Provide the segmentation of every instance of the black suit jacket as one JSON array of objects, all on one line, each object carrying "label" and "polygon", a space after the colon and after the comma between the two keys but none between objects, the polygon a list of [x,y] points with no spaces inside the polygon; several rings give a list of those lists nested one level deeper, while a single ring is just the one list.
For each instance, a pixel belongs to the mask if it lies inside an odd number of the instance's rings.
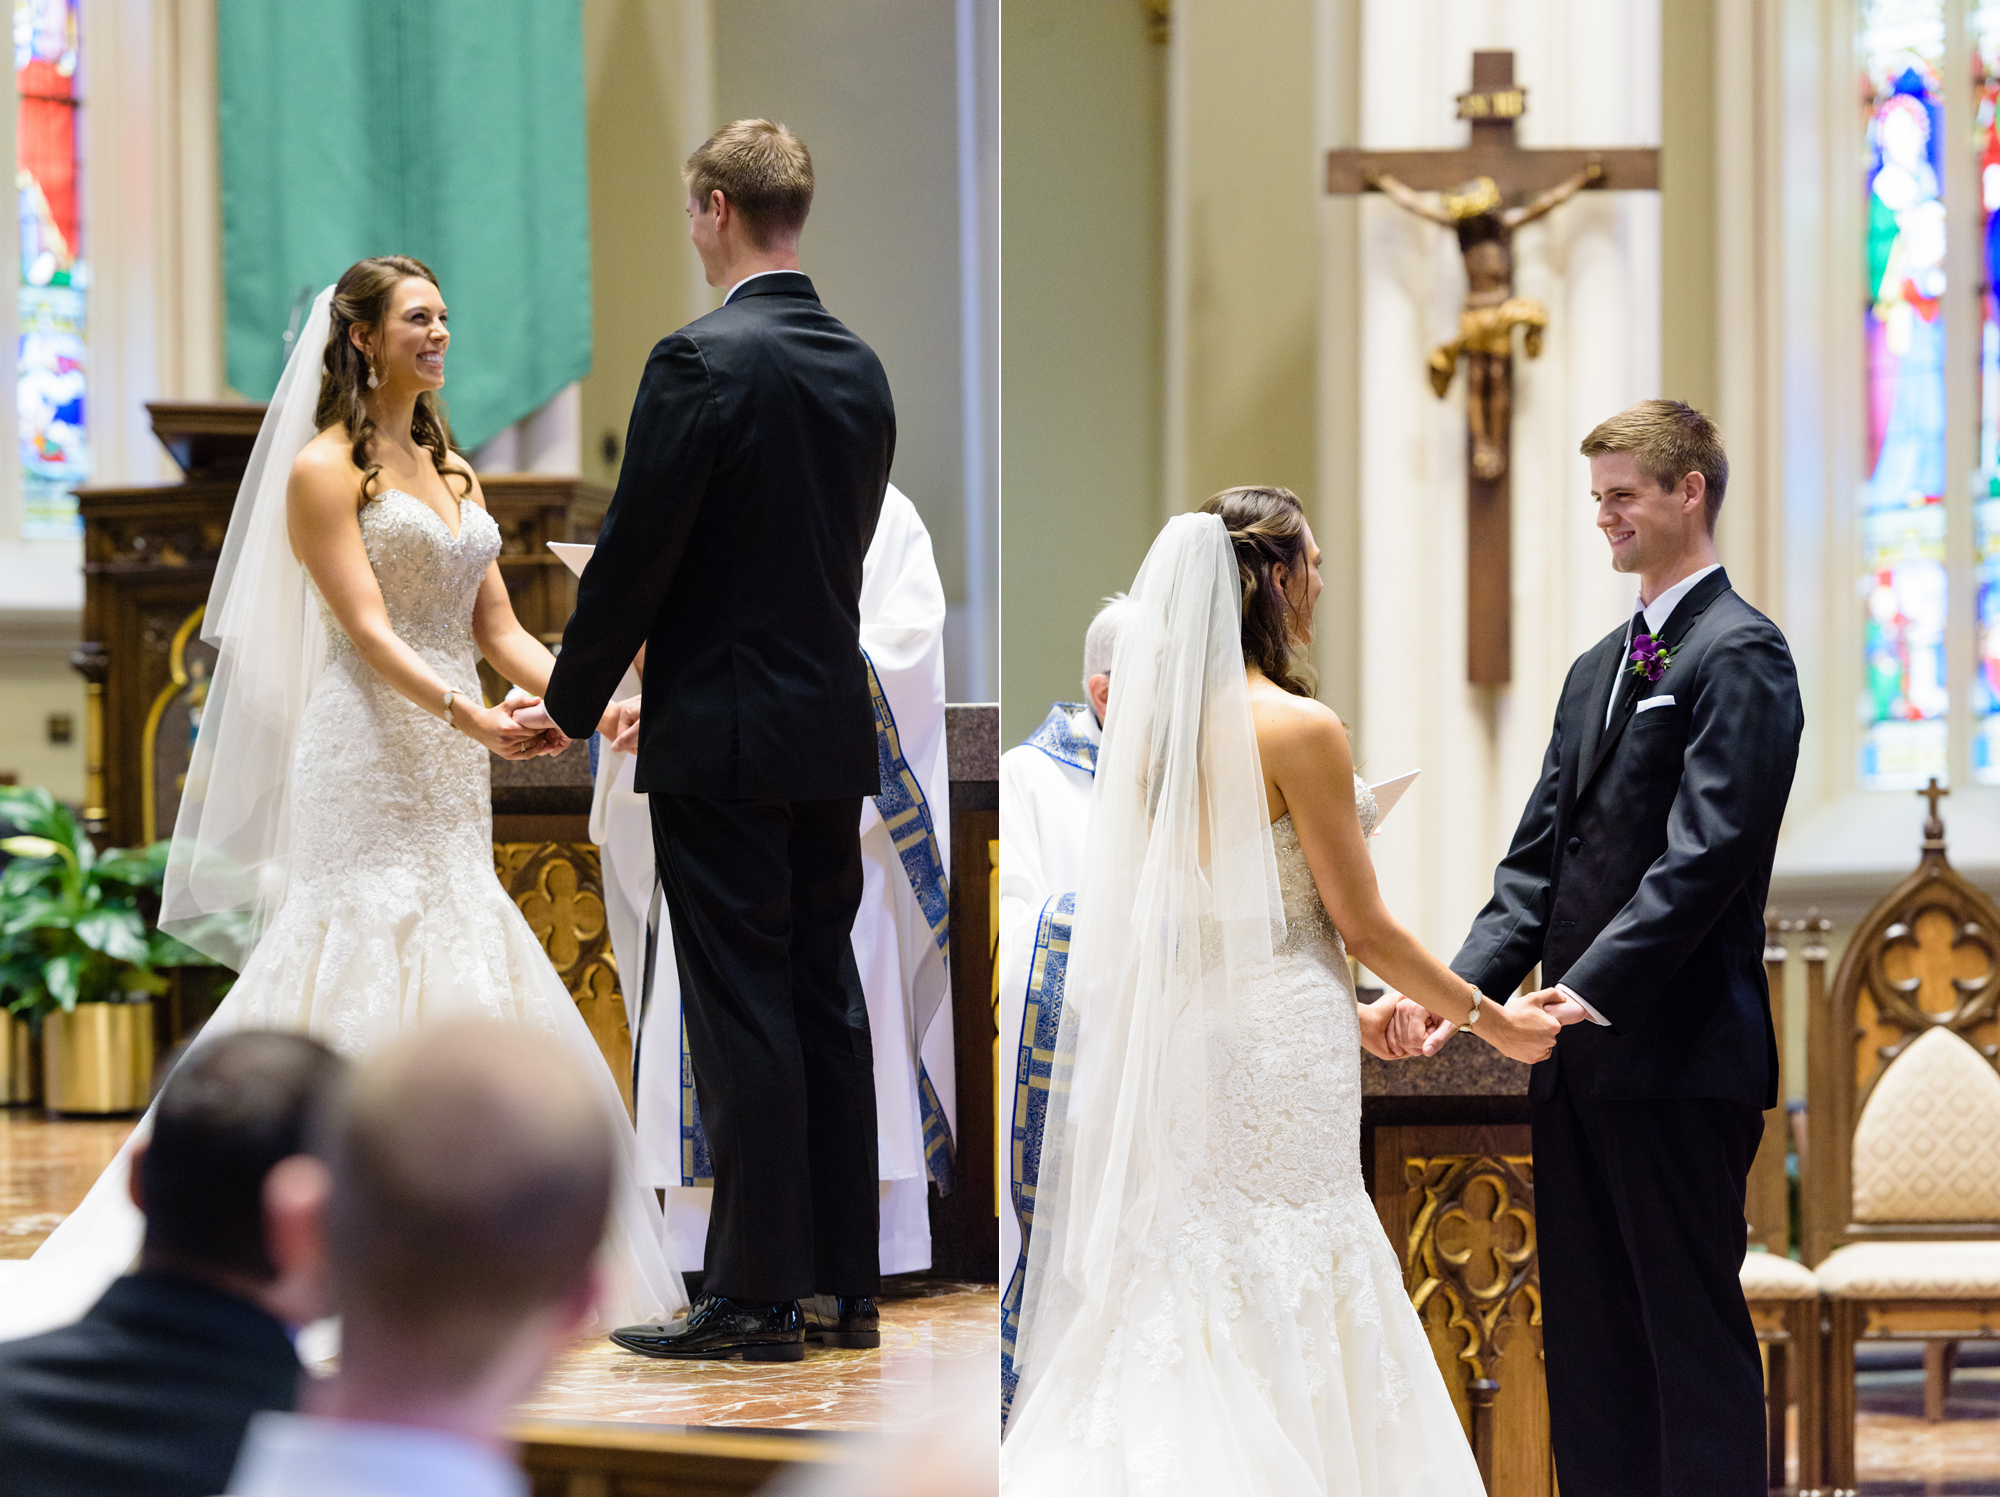
[{"label": "black suit jacket", "polygon": [[79,1323],[0,1346],[0,1492],[7,1497],[210,1497],[226,1489],[249,1419],[256,1411],[293,1409],[301,1369],[284,1326],[257,1306],[192,1280],[146,1270],[117,1280]]},{"label": "black suit jacket", "polygon": [[[1569,1025],[1530,1079],[1534,1097],[1552,1096],[1558,1072],[1586,1095],[1604,1098],[1709,1097],[1767,1108],[1776,1102],[1777,1053],[1763,963],[1764,909],[1777,837],[1794,772],[1803,721],[1793,662],[1780,629],[1734,593],[1720,569],[1691,588],[1659,633],[1673,660],[1656,684],[1628,677],[1608,727],[1604,714],[1613,680],[1624,664],[1623,626],[1576,660],[1564,685],[1542,773],[1484,907],[1451,967],[1497,1000],[1511,995],[1539,960],[1544,986],[1567,983],[1611,1023]],[[1672,704],[1637,710],[1640,700],[1671,696]]]},{"label": "black suit jacket", "polygon": [[545,701],[551,717],[573,738],[590,734],[642,642],[647,646],[636,789],[726,798],[821,799],[878,793],[877,735],[858,637],[863,560],[883,501],[896,436],[887,377],[872,350],[822,307],[805,275],[783,271],[751,280],[725,305],[658,343],[652,352],[633,408],[617,490],[580,588]]}]

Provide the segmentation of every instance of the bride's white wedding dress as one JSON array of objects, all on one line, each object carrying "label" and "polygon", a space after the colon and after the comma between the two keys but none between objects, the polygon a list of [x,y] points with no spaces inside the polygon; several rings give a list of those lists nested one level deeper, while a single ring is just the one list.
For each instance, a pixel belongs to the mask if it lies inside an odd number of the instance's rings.
[{"label": "bride's white wedding dress", "polygon": [[[1359,1028],[1346,950],[1324,907],[1289,814],[1271,827],[1287,932],[1269,972],[1230,988],[1231,1023],[1207,1031],[1207,1117],[1174,1116],[1167,1141],[1188,1209],[1170,1230],[1121,1252],[1109,1328],[1060,1338],[1029,1396],[1015,1407],[1000,1459],[1006,1493],[1216,1497],[1390,1497],[1484,1497],[1477,1467],[1361,1175]],[[1364,833],[1378,818],[1373,794],[1355,777]]]},{"label": "bride's white wedding dress", "polygon": [[[621,1186],[603,1256],[608,1284],[598,1315],[605,1326],[661,1320],[686,1304],[683,1285],[665,1258],[660,1212],[632,1175],[634,1132],[611,1072],[570,995],[493,871],[489,752],[405,698],[366,664],[320,600],[327,641],[326,663],[305,705],[292,767],[291,876],[284,902],[197,1042],[246,1027],[304,1030],[353,1060],[422,1023],[467,1015],[520,1024],[546,1037],[551,1056],[565,1054],[593,1078],[623,1149]],[[421,499],[391,489],[363,507],[358,523],[393,629],[445,679],[478,700],[471,613],[481,581],[502,546],[498,526],[481,506],[464,502],[458,535]],[[23,1334],[75,1318],[134,1260],[144,1225],[128,1196],[129,1142],[77,1211],[61,1223],[24,1269],[0,1285],[0,1335]]]}]

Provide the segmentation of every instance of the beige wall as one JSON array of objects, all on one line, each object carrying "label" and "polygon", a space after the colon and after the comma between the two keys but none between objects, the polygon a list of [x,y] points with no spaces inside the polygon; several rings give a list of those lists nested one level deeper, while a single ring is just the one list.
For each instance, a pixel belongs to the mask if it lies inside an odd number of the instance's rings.
[{"label": "beige wall", "polygon": [[[46,628],[10,629],[5,650],[0,650],[0,776],[11,772],[21,786],[46,786],[61,802],[80,803],[83,793],[84,682],[68,665],[68,654],[74,643],[53,638]],[[47,717],[56,713],[68,714],[74,727],[68,745],[51,745],[47,738]]]},{"label": "beige wall", "polygon": [[614,485],[639,378],[653,343],[709,308],[710,299],[700,288],[699,261],[687,239],[678,166],[706,123],[706,107],[689,120],[700,100],[704,73],[699,14],[680,0],[586,0],[583,6],[588,139],[593,331],[593,365],[580,390],[583,475],[595,483]]},{"label": "beige wall", "polygon": [[733,118],[767,115],[797,130],[813,152],[818,191],[800,257],[826,305],[876,350],[886,368],[897,405],[898,443],[892,476],[924,518],[953,617],[947,629],[947,674],[954,696],[966,691],[967,529],[961,333],[956,14],[937,0],[725,0],[585,0],[595,318],[593,371],[582,387],[584,472],[598,482],[616,482],[617,458],[606,461],[605,436],[622,446],[629,409],[647,353],[657,340],[716,304],[687,241],[679,163],[711,130]]},{"label": "beige wall", "polygon": [[1168,224],[1168,508],[1186,510],[1226,486],[1260,483],[1291,487],[1311,506],[1315,499],[1320,174],[1314,116],[1314,8],[1311,0],[1184,0],[1175,6],[1170,89]]},{"label": "beige wall", "polygon": [[1144,7],[1135,0],[1007,0],[1001,18],[1002,230],[1002,742],[1012,746],[1033,730],[1053,700],[1078,700],[1083,635],[1101,597],[1127,586],[1163,516],[1165,86],[1167,51],[1151,38]]}]

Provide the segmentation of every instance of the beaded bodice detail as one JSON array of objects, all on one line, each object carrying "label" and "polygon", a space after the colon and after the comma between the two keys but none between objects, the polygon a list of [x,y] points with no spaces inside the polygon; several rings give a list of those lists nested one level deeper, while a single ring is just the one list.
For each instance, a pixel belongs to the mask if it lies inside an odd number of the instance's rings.
[{"label": "beaded bodice detail", "polygon": [[[1339,936],[1324,906],[1289,811],[1272,824],[1274,847],[1288,935],[1283,950],[1291,950],[1307,942],[1339,941]],[[1379,822],[1379,804],[1365,781],[1356,773],[1354,783],[1357,807],[1364,836],[1372,836]]]},{"label": "beaded bodice detail", "polygon": [[[498,525],[480,504],[462,502],[457,536],[431,506],[415,496],[392,487],[363,507],[359,516],[362,537],[392,628],[401,639],[420,651],[457,652],[472,648],[472,615],[479,584],[501,547]],[[318,599],[327,631],[330,661],[354,649],[323,598]]]}]

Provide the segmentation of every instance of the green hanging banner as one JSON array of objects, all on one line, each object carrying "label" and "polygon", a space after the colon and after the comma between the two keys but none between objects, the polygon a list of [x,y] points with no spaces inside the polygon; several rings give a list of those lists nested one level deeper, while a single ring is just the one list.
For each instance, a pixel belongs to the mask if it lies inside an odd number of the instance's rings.
[{"label": "green hanging banner", "polygon": [[251,398],[269,398],[283,365],[285,332],[303,290],[319,291],[357,259],[387,253],[413,254],[437,272],[453,333],[444,394],[458,443],[475,448],[588,372],[592,351],[581,0],[222,0],[219,9],[219,113],[229,384]]}]

